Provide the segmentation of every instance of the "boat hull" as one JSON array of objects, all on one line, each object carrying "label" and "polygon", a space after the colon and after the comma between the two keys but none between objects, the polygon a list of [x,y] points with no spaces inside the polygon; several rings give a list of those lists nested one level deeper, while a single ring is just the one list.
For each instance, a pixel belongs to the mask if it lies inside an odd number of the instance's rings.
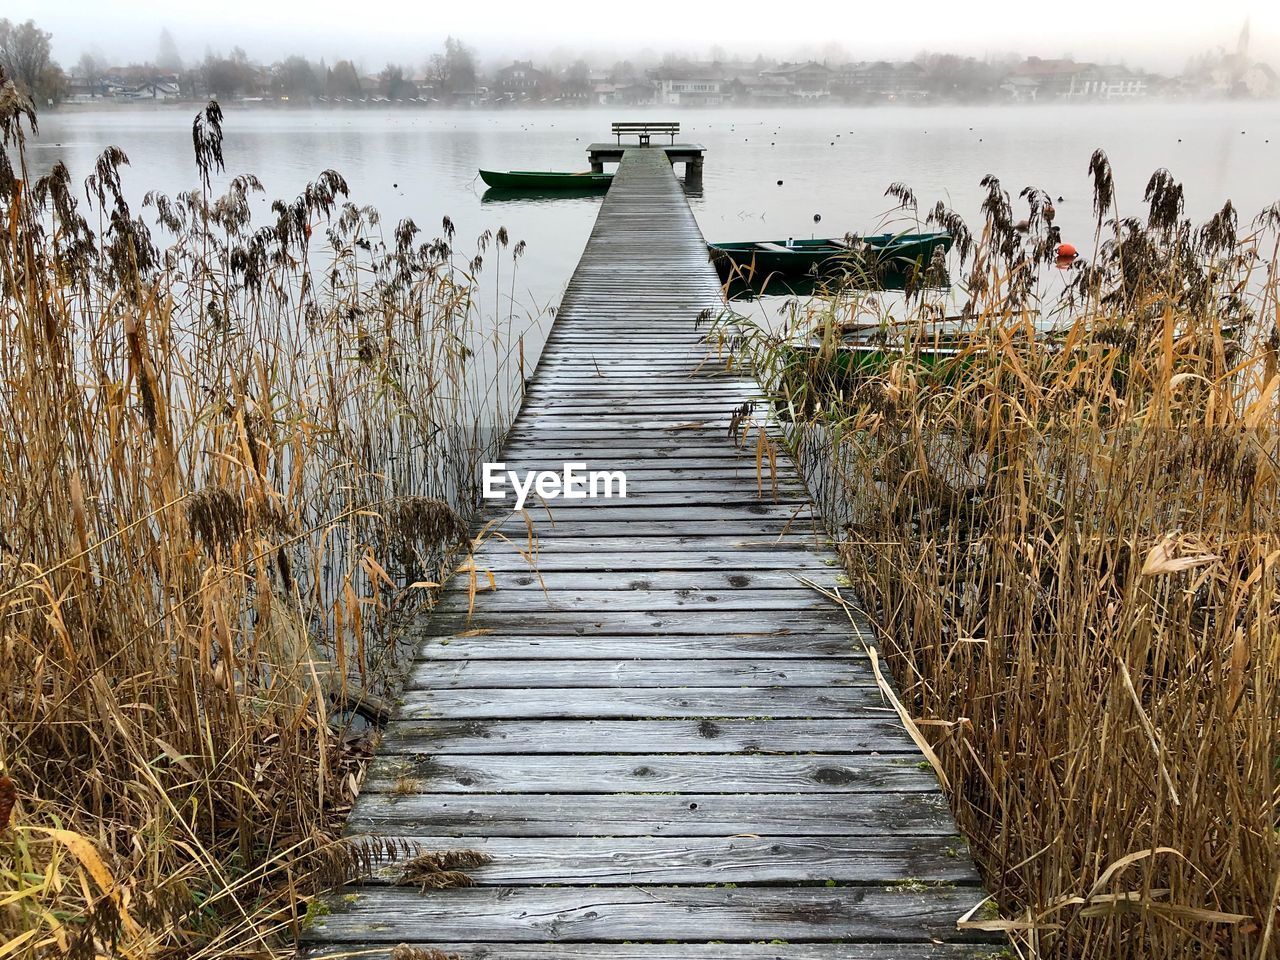
[{"label": "boat hull", "polygon": [[732,276],[748,277],[755,282],[774,276],[789,278],[832,278],[847,274],[880,275],[888,273],[903,273],[912,268],[920,269],[928,265],[937,249],[947,253],[953,239],[946,233],[926,234],[878,235],[861,238],[862,246],[852,249],[824,240],[795,241],[791,246],[784,242],[709,244],[710,253],[723,279]]},{"label": "boat hull", "polygon": [[604,173],[541,172],[537,171],[491,171],[481,169],[479,174],[484,183],[491,187],[507,190],[565,191],[580,192],[593,189],[602,191],[607,190],[614,174]]}]

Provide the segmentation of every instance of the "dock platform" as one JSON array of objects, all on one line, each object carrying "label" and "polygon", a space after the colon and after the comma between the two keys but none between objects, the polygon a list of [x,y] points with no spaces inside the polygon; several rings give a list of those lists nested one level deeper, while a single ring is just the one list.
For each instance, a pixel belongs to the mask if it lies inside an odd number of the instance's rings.
[{"label": "dock platform", "polygon": [[956,921],[985,895],[935,777],[877,684],[870,658],[872,632],[816,588],[837,588],[839,568],[790,460],[758,460],[756,443],[735,443],[731,423],[760,390],[750,378],[708,360],[696,320],[722,310],[721,292],[700,231],[662,149],[626,147],[503,453],[507,470],[560,469],[566,460],[627,473],[627,499],[551,500],[502,517],[474,558],[477,593],[466,570],[448,584],[441,603],[423,626],[412,674],[349,820],[351,833],[406,841],[452,858],[471,886],[423,890],[394,863],[330,899],[304,932],[303,954],[315,958],[400,956],[500,960],[944,960],[995,956],[998,948],[957,930]]},{"label": "dock platform", "polygon": [[588,158],[592,172],[604,172],[604,163],[621,163],[624,155],[627,151],[644,150],[663,153],[671,165],[682,164],[686,186],[699,189],[702,184],[705,152],[705,148],[702,144],[687,143],[665,144],[658,143],[642,147],[624,144],[602,142],[590,144],[587,148]]}]

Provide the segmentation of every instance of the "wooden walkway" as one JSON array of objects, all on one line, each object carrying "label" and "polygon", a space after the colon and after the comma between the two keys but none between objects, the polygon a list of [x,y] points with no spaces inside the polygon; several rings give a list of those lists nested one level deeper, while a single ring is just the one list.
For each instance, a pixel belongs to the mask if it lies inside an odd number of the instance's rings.
[{"label": "wooden walkway", "polygon": [[308,956],[383,956],[401,942],[474,960],[875,960],[988,956],[993,948],[964,941],[954,922],[983,897],[975,871],[930,770],[879,693],[865,651],[871,636],[798,576],[831,587],[838,572],[789,461],[779,461],[777,493],[758,494],[755,448],[739,449],[728,437],[731,416],[757,389],[751,381],[706,364],[694,320],[722,303],[699,229],[661,150],[628,149],[574,276],[505,452],[508,469],[559,469],[567,459],[627,472],[626,500],[553,500],[528,512],[537,538],[537,573],[520,553],[530,550],[524,518],[513,516],[476,556],[478,569],[492,571],[499,589],[478,594],[470,617],[467,577],[455,579],[427,628],[398,716],[390,725],[351,819],[351,832],[411,840],[427,851],[476,850],[493,859],[467,871],[476,886],[436,891],[395,884],[398,866],[334,899],[305,933]]}]

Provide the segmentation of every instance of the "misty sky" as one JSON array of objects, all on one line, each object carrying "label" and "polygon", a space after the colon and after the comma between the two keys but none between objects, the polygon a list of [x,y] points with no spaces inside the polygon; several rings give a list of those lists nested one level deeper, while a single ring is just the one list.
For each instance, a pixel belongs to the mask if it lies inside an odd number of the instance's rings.
[{"label": "misty sky", "polygon": [[1011,52],[1110,61],[1165,70],[1180,70],[1188,56],[1219,46],[1232,48],[1246,16],[1250,18],[1254,55],[1273,62],[1280,45],[1280,4],[1240,0],[1145,2],[1134,0],[981,0],[915,0],[875,4],[862,0],[812,0],[797,2],[653,0],[628,5],[600,0],[362,0],[218,0],[209,3],[159,2],[152,0],[6,0],[0,14],[14,20],[32,18],[54,34],[54,57],[70,66],[89,48],[114,64],[153,58],[160,29],[167,26],[188,61],[239,44],[254,59],[273,60],[292,53],[331,59],[350,56],[371,70],[389,61],[418,65],[451,33],[477,49],[485,63],[515,56],[552,54],[565,59],[588,52],[601,62],[676,49],[704,58],[714,44],[730,54],[760,52],[782,57],[908,58],[925,49],[984,56]]}]

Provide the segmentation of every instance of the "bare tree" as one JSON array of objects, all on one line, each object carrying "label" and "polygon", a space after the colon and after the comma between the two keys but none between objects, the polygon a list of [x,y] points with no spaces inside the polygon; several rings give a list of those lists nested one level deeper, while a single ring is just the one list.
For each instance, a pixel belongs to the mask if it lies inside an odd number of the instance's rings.
[{"label": "bare tree", "polygon": [[31,19],[16,25],[7,19],[0,19],[0,63],[19,88],[32,95],[40,95],[42,80],[47,79],[47,72],[50,65],[50,33],[39,29]]},{"label": "bare tree", "polygon": [[448,98],[456,93],[471,92],[475,88],[477,81],[477,68],[473,51],[461,41],[450,36],[446,39],[444,51],[431,57],[427,67],[427,75],[433,86]]}]

